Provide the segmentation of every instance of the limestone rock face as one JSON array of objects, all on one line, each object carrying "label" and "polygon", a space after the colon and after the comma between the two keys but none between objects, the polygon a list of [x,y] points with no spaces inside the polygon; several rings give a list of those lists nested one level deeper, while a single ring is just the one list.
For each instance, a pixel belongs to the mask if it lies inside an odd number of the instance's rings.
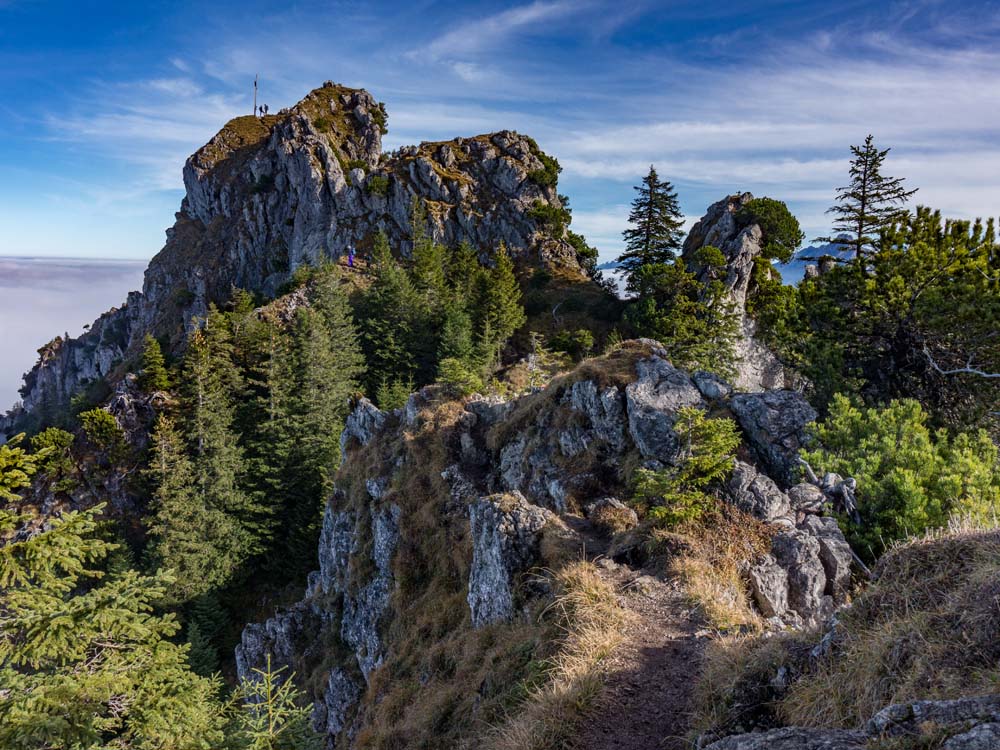
[{"label": "limestone rock face", "polygon": [[352,247],[363,258],[378,231],[386,232],[392,246],[408,253],[412,244],[408,213],[415,195],[428,202],[428,233],[448,246],[468,241],[483,254],[483,261],[503,242],[512,255],[528,265],[557,267],[583,280],[574,249],[564,237],[556,237],[529,212],[537,204],[562,207],[556,188],[539,184],[530,175],[543,167],[535,141],[510,131],[405,147],[391,154],[382,154],[381,141],[385,110],[367,91],[327,83],[287,110],[268,118],[237,117],[186,161],[183,172],[186,193],[165,244],[146,269],[142,292],[132,292],[123,306],[106,312],[79,338],[52,340],[24,382],[21,407],[0,421],[0,434],[12,430],[16,422],[37,408],[44,394],[63,402],[89,382],[108,377],[127,356],[138,353],[146,332],[169,339],[172,346],[180,345],[193,318],[205,316],[211,303],[225,303],[234,287],[271,296],[302,265],[341,257]]},{"label": "limestone rock face", "polygon": [[705,750],[867,750],[867,738],[862,732],[845,730],[833,730],[802,728],[795,727],[770,730],[765,732],[733,735],[707,745]]},{"label": "limestone rock face", "polygon": [[362,398],[347,418],[340,440],[340,447],[342,459],[345,455],[350,440],[356,440],[363,446],[368,444],[385,423],[385,415],[370,401],[366,398]]},{"label": "limestone rock face", "polygon": [[688,375],[659,356],[655,355],[636,364],[637,379],[626,387],[626,397],[629,434],[643,457],[671,464],[676,459],[679,446],[677,436],[673,429],[677,411],[684,407],[702,405],[701,393]]},{"label": "limestone rock face", "polygon": [[[299,673],[315,706],[314,724],[327,734],[329,748],[349,745],[363,725],[382,677],[373,678],[376,668],[393,669],[400,619],[407,616],[413,582],[404,566],[423,551],[414,540],[430,523],[452,556],[445,568],[460,560],[451,583],[465,599],[464,628],[516,621],[526,605],[550,593],[542,571],[550,559],[578,555],[584,540],[571,529],[583,519],[562,520],[560,513],[584,514],[597,533],[614,533],[638,523],[635,511],[620,500],[630,491],[620,468],[629,464],[665,468],[679,455],[674,423],[678,409],[689,406],[721,414],[745,402],[744,441],[730,481],[720,496],[769,525],[773,552],[751,562],[746,579],[757,608],[774,628],[820,623],[845,599],[850,578],[850,553],[835,521],[817,515],[823,508],[792,501],[771,465],[786,471],[804,423],[800,402],[780,392],[734,395],[728,383],[702,372],[693,378],[672,365],[656,341],[626,342],[615,362],[596,361],[534,393],[509,402],[472,398],[436,411],[439,398],[431,388],[413,395],[403,408],[384,413],[362,398],[346,421],[341,443],[346,457],[324,513],[318,551],[319,569],[312,574],[303,600],[264,623],[246,627],[238,655],[240,674],[246,674],[270,653],[275,662],[312,671]],[[434,450],[435,466],[418,481],[429,490],[419,507],[414,505],[412,475],[425,471],[426,432],[413,439],[422,419],[441,419],[446,412],[448,421]],[[795,497],[815,494],[805,486],[798,486]],[[787,406],[798,415],[788,419],[781,412]]]},{"label": "limestone rock face", "polygon": [[801,394],[793,391],[783,390],[752,394],[737,394],[730,400],[730,407],[747,437],[748,442],[768,474],[784,487],[794,484],[798,475],[798,453],[804,442],[804,427],[816,419],[817,414]]},{"label": "limestone rock face", "polygon": [[785,371],[779,360],[757,337],[757,324],[746,312],[747,297],[750,290],[755,259],[762,254],[762,232],[757,224],[741,225],[737,218],[740,209],[754,197],[749,192],[729,196],[709,207],[706,213],[693,227],[683,245],[682,256],[691,268],[702,274],[702,281],[708,280],[695,261],[695,255],[702,247],[713,246],[721,250],[726,261],[727,276],[724,281],[734,308],[738,314],[741,334],[736,346],[737,374],[734,384],[740,390],[751,391],[785,387]]},{"label": "limestone rock face", "polygon": [[519,492],[505,495],[483,497],[468,507],[473,547],[473,557],[470,571],[468,600],[474,626],[478,627],[511,619],[514,614],[514,578],[529,567],[537,557],[541,531],[550,522],[551,514],[544,509],[530,504]]}]

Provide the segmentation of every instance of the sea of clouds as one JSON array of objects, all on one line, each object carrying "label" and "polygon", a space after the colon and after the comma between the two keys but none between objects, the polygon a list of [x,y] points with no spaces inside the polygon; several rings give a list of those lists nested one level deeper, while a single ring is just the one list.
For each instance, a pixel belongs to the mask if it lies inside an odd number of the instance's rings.
[{"label": "sea of clouds", "polygon": [[37,360],[37,350],[57,335],[78,335],[103,312],[124,302],[129,291],[141,289],[146,261],[0,257],[0,412],[5,411],[19,400],[18,390],[23,376]]}]

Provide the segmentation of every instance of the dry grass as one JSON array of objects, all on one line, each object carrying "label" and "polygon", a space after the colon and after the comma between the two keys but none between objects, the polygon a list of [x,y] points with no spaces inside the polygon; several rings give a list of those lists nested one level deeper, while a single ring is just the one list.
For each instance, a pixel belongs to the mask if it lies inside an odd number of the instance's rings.
[{"label": "dry grass", "polygon": [[751,563],[770,549],[771,528],[729,504],[719,503],[718,507],[696,522],[682,525],[671,531],[652,528],[649,532],[649,545],[654,557],[660,556],[666,571],[681,580],[691,601],[698,606],[710,624],[721,630],[761,630],[761,617],[751,602],[745,581],[746,570]]},{"label": "dry grass", "polygon": [[574,733],[575,726],[602,686],[601,664],[621,642],[629,613],[618,604],[613,588],[601,578],[591,563],[577,562],[554,573],[553,580],[557,588],[556,598],[546,611],[556,616],[557,625],[564,632],[558,650],[547,662],[543,682],[529,692],[527,698],[507,720],[493,730],[479,747],[488,750],[547,750],[563,747]]},{"label": "dry grass", "polygon": [[921,699],[952,698],[994,692],[1000,689],[1000,557],[1000,532],[941,532],[896,547],[881,560],[875,571],[877,580],[843,616],[844,642],[838,653],[819,662],[803,679],[797,682],[782,703],[782,715],[790,722],[807,726],[856,726],[889,703]]},{"label": "dry grass", "polygon": [[[836,648],[821,658],[809,658],[808,647],[818,642],[820,633],[724,642],[712,648],[700,690],[698,729],[708,731],[737,727],[745,716],[762,717],[776,724],[832,728],[856,728],[888,704],[923,699],[949,699],[1000,692],[1000,530],[978,531],[973,527],[958,525],[896,546],[875,566],[875,580],[842,615]],[[774,689],[773,683],[779,666],[790,667],[788,688]]]}]

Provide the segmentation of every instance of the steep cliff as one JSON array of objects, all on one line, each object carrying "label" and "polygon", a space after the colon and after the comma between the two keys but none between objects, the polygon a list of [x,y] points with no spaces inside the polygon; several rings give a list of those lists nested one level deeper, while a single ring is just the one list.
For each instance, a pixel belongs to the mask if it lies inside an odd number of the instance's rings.
[{"label": "steep cliff", "polygon": [[82,337],[54,341],[40,352],[40,362],[25,376],[21,406],[0,421],[0,432],[9,431],[18,420],[48,404],[61,404],[85,386],[118,373],[118,366],[135,354],[146,332],[177,345],[193,317],[205,315],[209,304],[226,301],[234,287],[272,297],[301,265],[339,258],[352,248],[363,257],[378,230],[387,234],[393,247],[408,254],[411,240],[409,213],[414,196],[425,202],[431,236],[449,246],[468,240],[486,260],[502,241],[522,266],[556,269],[569,278],[586,282],[564,230],[538,218],[537,207],[562,208],[548,164],[532,139],[509,131],[403,148],[383,155],[380,142],[386,126],[386,110],[367,91],[327,83],[290,108],[267,118],[237,117],[187,161],[183,173],[186,194],[163,249],[150,261],[141,292],[131,293],[123,306],[104,313]]},{"label": "steep cliff", "polygon": [[[559,631],[550,621],[562,571],[577,560],[590,565],[601,544],[601,520],[615,515],[622,530],[635,525],[635,515],[615,497],[626,497],[636,467],[664,468],[679,462],[683,447],[675,431],[678,410],[692,406],[716,416],[732,415],[745,432],[731,481],[719,491],[735,533],[758,528],[768,543],[761,551],[750,550],[732,596],[745,598],[761,624],[779,627],[823,621],[847,595],[851,572],[850,552],[835,522],[822,516],[823,496],[812,486],[795,484],[789,471],[804,425],[816,415],[795,393],[732,395],[731,387],[705,372],[691,375],[672,367],[655,341],[630,342],[609,356],[588,360],[544,389],[512,401],[454,400],[432,387],[414,394],[404,408],[387,414],[363,399],[349,419],[341,441],[346,453],[324,516],[318,567],[301,602],[245,629],[237,654],[238,671],[246,676],[270,654],[278,663],[291,665],[315,702],[314,723],[328,735],[330,746],[392,747],[404,737],[416,744],[429,737],[440,746],[473,746],[486,741],[514,707],[521,716],[539,695],[527,686],[545,684],[537,665],[558,663]],[[610,553],[624,565],[641,565],[642,550],[626,542]]]}]

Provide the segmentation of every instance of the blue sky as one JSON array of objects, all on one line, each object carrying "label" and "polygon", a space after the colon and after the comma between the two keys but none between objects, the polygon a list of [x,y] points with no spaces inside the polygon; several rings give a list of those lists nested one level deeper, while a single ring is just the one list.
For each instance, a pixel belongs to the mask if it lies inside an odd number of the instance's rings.
[{"label": "blue sky", "polygon": [[251,80],[260,72],[263,98],[275,112],[327,79],[367,88],[388,106],[390,131],[384,147],[510,128],[533,135],[564,167],[559,189],[573,200],[574,224],[611,259],[618,250],[632,187],[651,162],[677,186],[685,212],[696,219],[710,202],[738,189],[787,200],[811,236],[827,231],[824,211],[846,172],[847,148],[871,131],[882,146],[893,146],[889,171],[908,177],[921,201],[959,217],[1000,213],[1000,11],[994,2],[811,2],[538,0],[524,3],[343,2],[135,3],[0,1],[0,254],[148,258],[159,249],[181,198],[181,165],[231,116],[250,112]]}]

